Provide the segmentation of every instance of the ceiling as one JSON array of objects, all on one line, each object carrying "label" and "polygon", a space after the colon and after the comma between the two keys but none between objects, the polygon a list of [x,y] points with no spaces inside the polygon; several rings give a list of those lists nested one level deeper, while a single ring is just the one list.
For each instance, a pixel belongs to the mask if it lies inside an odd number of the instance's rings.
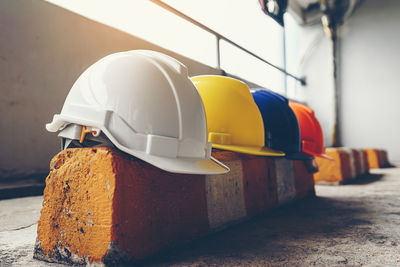
[{"label": "ceiling", "polygon": [[299,24],[306,25],[316,24],[321,22],[321,17],[331,11],[330,15],[339,16],[339,20],[343,21],[349,16],[350,16],[356,7],[362,0],[289,0],[288,11],[296,20]]},{"label": "ceiling", "polygon": [[299,6],[300,4],[301,8],[306,9],[310,4],[317,3],[320,1],[318,0],[290,0],[292,1],[296,1],[298,4]]}]

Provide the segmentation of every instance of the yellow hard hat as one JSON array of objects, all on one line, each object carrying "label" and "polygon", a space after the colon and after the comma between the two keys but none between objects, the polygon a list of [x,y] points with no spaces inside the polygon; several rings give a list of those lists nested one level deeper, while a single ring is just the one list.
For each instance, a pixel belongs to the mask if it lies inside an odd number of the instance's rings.
[{"label": "yellow hard hat", "polygon": [[208,140],[214,148],[233,151],[247,154],[267,156],[285,156],[283,152],[274,150],[264,147],[264,127],[262,117],[247,85],[239,80],[224,76],[208,75],[191,77],[191,79],[195,85],[202,99],[205,110],[207,120]]}]

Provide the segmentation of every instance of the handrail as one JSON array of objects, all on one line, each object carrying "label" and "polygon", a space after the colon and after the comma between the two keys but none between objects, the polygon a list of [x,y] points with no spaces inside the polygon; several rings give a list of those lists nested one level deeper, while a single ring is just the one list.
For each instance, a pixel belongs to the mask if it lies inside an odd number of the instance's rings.
[{"label": "handrail", "polygon": [[284,69],[266,60],[236,43],[224,36],[190,17],[160,0],[149,0],[159,6],[184,19],[199,27],[208,32],[216,36],[217,40],[217,62],[219,70],[220,68],[220,52],[219,41],[221,39],[238,48],[250,55],[285,74],[286,75],[291,77],[300,82],[303,87],[306,83],[305,77],[298,77],[288,72]]}]

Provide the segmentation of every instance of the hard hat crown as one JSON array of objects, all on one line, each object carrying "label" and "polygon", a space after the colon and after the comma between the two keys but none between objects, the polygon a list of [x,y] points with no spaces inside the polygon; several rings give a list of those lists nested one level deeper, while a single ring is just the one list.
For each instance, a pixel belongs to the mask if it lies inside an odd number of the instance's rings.
[{"label": "hard hat crown", "polygon": [[213,75],[191,77],[199,92],[204,104],[207,119],[208,137],[208,141],[212,143],[215,148],[230,150],[243,153],[259,155],[274,156],[282,156],[285,154],[279,151],[269,150],[264,147],[264,128],[261,115],[252,97],[248,86],[244,83],[236,79],[228,77]]},{"label": "hard hat crown", "polygon": [[271,148],[284,151],[286,153],[296,153],[301,151],[300,129],[295,115],[289,106],[286,98],[278,94],[268,90],[262,89],[252,89],[252,95],[261,113],[263,119],[265,131],[265,145]]},{"label": "hard hat crown", "polygon": [[325,150],[322,129],[312,109],[302,104],[293,102],[289,102],[289,106],[291,107],[295,114],[297,118],[300,127],[300,131],[302,146],[303,151],[312,155],[322,157],[329,157],[324,154]]},{"label": "hard hat crown", "polygon": [[[207,139],[206,119],[201,99],[195,87],[188,77],[187,68],[180,62],[166,55],[157,52],[144,50],[135,50],[112,54],[101,59],[88,68],[78,79],[70,91],[60,115],[55,115],[54,121],[46,126],[49,131],[58,131],[68,124],[72,123],[100,129],[110,139],[113,144],[123,151],[146,161],[156,166],[169,171],[191,173],[203,173],[199,168],[192,170],[187,169],[189,165],[179,164],[185,158],[208,160],[211,154]],[[172,163],[170,159],[177,159],[176,164]],[[165,163],[165,158],[169,158],[169,163]]]}]

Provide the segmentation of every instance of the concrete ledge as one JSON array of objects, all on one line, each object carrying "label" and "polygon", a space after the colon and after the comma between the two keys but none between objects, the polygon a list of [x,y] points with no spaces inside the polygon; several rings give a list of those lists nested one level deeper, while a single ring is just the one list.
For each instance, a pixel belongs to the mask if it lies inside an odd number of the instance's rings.
[{"label": "concrete ledge", "polygon": [[30,196],[34,196],[43,194],[43,191],[45,187],[45,183],[44,181],[47,174],[38,174],[21,177],[16,177],[5,179],[0,179],[0,199],[6,199],[22,197]]},{"label": "concrete ledge", "polygon": [[231,172],[223,175],[211,176],[172,174],[156,168],[146,163],[109,148],[81,148],[66,150],[55,156],[51,162],[51,171],[47,178],[42,211],[38,226],[38,236],[34,254],[35,258],[51,262],[78,264],[98,263],[109,265],[145,258],[170,245],[192,239],[223,228],[233,223],[267,211],[280,205],[315,194],[313,176],[307,170],[305,162],[244,155],[226,151],[213,151],[213,156],[227,164],[231,168]]},{"label": "concrete ledge", "polygon": [[326,153],[334,159],[330,160],[322,158],[317,158],[316,160],[318,165],[319,171],[314,174],[314,179],[316,183],[340,184],[345,183],[369,173],[369,167],[366,153],[362,149],[344,148],[327,148]]},{"label": "concrete ledge", "polygon": [[382,149],[373,149],[369,148],[371,149],[365,149],[364,151],[366,152],[368,161],[370,168],[380,168],[389,167],[392,165],[389,163],[387,151]]}]

